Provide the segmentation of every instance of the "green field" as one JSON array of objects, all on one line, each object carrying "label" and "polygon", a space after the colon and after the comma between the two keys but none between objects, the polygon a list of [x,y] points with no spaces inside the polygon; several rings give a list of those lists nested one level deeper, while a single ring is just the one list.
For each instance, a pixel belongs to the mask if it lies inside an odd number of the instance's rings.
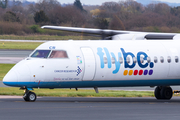
[{"label": "green field", "polygon": [[18,50],[22,50],[20,49],[25,50],[33,50],[39,46],[39,45],[43,43],[35,42],[8,42],[0,41],[0,49],[12,49],[16,50],[14,49]]},{"label": "green field", "polygon": [[[154,96],[153,93],[154,92],[147,92],[141,91],[143,92],[133,91],[120,91],[104,90],[100,90],[100,93],[98,94],[93,90],[81,90],[75,91],[73,88],[72,90],[66,89],[35,89],[35,94],[36,92],[38,96],[49,96],[66,97],[150,97]],[[19,88],[13,88],[9,87],[5,88],[1,87],[3,88],[0,88],[0,95],[23,95],[23,90],[19,90]],[[2,80],[5,75],[14,65],[15,64],[0,64],[0,80]]]},{"label": "green field", "polygon": [[0,80],[1,82],[3,78],[6,74],[14,65],[15,64],[0,64]]},{"label": "green field", "polygon": [[[151,91],[126,91],[108,90],[100,90],[98,94],[93,90],[87,90],[81,89],[77,91],[75,89],[69,90],[71,89],[34,89],[34,92],[39,96],[48,96],[65,97],[154,97],[154,93]],[[9,87],[5,88],[1,87],[0,90],[0,95],[21,95],[22,97],[23,93],[24,95],[23,90],[19,90],[19,88],[13,88]],[[0,64],[0,80],[2,80],[5,75],[14,65],[15,64]]]},{"label": "green field", "polygon": [[[93,90],[88,90],[80,89],[77,91],[74,89],[42,89],[34,89],[34,91],[37,95],[38,96],[45,96],[62,97],[154,97],[154,96],[153,92],[149,91],[123,91],[107,90],[99,90],[99,93],[95,93],[95,91]],[[22,96],[24,93],[24,91],[23,90],[19,90],[19,88],[13,88],[9,87],[5,88],[1,87],[3,88],[0,88],[0,95],[18,95]]]},{"label": "green field", "polygon": [[0,35],[0,39],[4,39],[7,40],[5,39],[18,40],[97,40],[101,39],[100,37],[88,36],[63,36],[51,35],[53,36],[49,35],[28,35],[24,36],[10,35]]},{"label": "green field", "polygon": [[[99,39],[99,37],[85,36],[55,36],[41,35],[27,36],[23,36],[7,35],[0,35],[0,39],[5,39],[22,40],[35,40],[33,41],[40,40],[49,40],[47,41],[54,40],[80,40]],[[43,43],[44,42],[10,42],[3,40],[5,41],[0,41],[0,49],[8,49],[25,50],[33,50],[39,46],[39,45]]]},{"label": "green field", "polygon": [[[154,92],[145,91],[147,92],[141,91],[142,92],[134,91],[120,91],[106,90],[102,90],[98,91],[101,93],[97,94],[94,90],[83,90],[81,89],[77,91],[73,90],[75,89],[69,90],[71,89],[35,89],[34,92],[39,96],[49,96],[66,97],[150,97],[154,96],[153,93]],[[5,88],[1,87],[0,90],[0,95],[24,95],[23,90],[19,90],[19,88],[13,88],[9,87]],[[15,64],[0,64],[0,80],[2,80],[5,75],[14,65]]]}]

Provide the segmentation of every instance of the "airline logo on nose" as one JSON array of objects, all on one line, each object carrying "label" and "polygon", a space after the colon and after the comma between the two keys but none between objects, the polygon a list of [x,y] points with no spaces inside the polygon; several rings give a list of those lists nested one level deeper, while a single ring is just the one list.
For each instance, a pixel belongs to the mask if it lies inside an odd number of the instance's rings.
[{"label": "airline logo on nose", "polygon": [[[149,66],[151,68],[155,67],[153,62],[147,63],[149,62],[142,63],[141,58],[143,55],[143,59],[144,61],[147,60],[148,56],[145,52],[138,52],[137,55],[137,62],[132,62],[131,64],[127,62],[127,57],[131,57],[131,59],[135,58],[135,55],[134,54],[130,52],[126,52],[123,48],[120,48],[120,52],[117,53],[118,59],[113,52],[109,52],[107,48],[103,47],[105,48],[97,48],[97,53],[99,56],[101,65],[100,63],[100,65],[102,69],[106,66],[105,65],[104,57],[107,57],[107,62],[108,68],[112,68],[112,60],[111,58],[115,59],[113,60],[115,65],[115,70],[112,71],[113,75],[114,74],[118,73],[120,68],[121,64],[119,60],[120,57],[124,59],[124,68],[128,68],[133,69],[136,65],[137,63],[140,68],[147,68]],[[135,71],[131,70],[125,70],[123,74],[126,75],[151,75],[153,74],[153,70],[152,69],[150,70],[146,70],[148,69],[142,70],[142,69],[140,70],[133,70]],[[123,54],[123,58],[122,56]]]}]

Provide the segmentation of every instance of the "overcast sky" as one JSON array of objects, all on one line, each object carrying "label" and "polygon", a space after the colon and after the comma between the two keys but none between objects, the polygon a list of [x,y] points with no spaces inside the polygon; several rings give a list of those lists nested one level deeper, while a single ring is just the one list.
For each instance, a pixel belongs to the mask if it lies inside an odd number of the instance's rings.
[{"label": "overcast sky", "polygon": [[[100,5],[105,2],[109,2],[112,1],[117,2],[122,1],[124,0],[80,0],[81,2],[82,3],[88,5]],[[161,2],[165,1],[164,2],[176,3],[180,3],[180,0],[151,0],[154,1],[163,1]],[[61,4],[64,3],[74,3],[75,0],[58,0]],[[39,0],[35,0],[37,1]]]}]

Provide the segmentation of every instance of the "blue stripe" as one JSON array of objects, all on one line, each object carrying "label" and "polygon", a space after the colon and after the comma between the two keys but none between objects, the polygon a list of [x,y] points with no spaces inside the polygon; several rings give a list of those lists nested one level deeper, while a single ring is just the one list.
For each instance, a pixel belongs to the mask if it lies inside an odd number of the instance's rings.
[{"label": "blue stripe", "polygon": [[77,88],[94,87],[121,87],[138,86],[167,86],[176,85],[180,85],[180,79],[174,79],[172,80],[168,79],[166,80],[130,80],[112,81],[79,81],[59,82],[40,82],[42,83],[38,85],[38,83],[36,82],[3,82],[4,84],[9,86],[20,87],[25,86],[29,88],[39,88],[37,87],[44,88]]}]

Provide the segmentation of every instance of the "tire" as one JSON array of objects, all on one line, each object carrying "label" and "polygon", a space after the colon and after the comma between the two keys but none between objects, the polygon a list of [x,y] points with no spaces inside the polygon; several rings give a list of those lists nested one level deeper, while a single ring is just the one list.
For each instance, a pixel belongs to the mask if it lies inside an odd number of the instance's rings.
[{"label": "tire", "polygon": [[23,97],[24,100],[28,102],[34,102],[36,99],[36,94],[33,92],[27,92],[29,93],[25,93]]},{"label": "tire", "polygon": [[170,100],[172,98],[173,94],[172,88],[170,87],[163,87],[160,93],[162,97],[162,99]]},{"label": "tire", "polygon": [[162,98],[160,92],[161,92],[161,88],[158,86],[157,86],[154,92],[154,94],[156,98],[157,99],[161,99]]},{"label": "tire", "polygon": [[27,98],[27,93],[25,93],[23,97],[23,98],[25,101],[29,101],[28,96]]},{"label": "tire", "polygon": [[36,99],[36,94],[33,92],[29,92],[27,96],[29,102],[34,102]]}]

